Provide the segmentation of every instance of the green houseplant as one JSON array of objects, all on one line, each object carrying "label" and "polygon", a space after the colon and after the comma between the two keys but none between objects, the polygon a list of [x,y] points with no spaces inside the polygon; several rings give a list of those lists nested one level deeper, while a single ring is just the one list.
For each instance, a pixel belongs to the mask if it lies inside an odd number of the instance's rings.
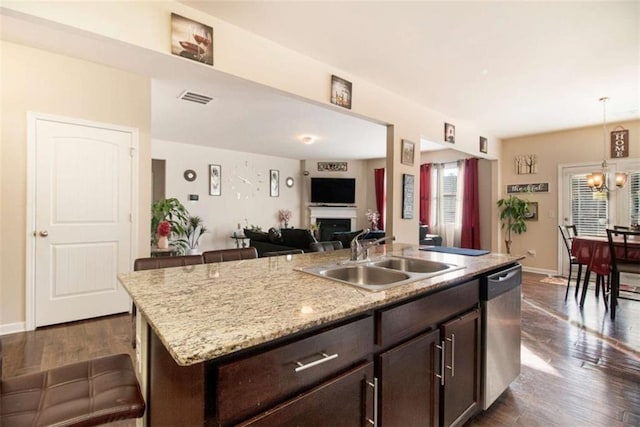
[{"label": "green houseplant", "polygon": [[187,247],[189,254],[197,254],[198,252],[197,248],[198,248],[199,241],[203,234],[209,230],[204,226],[203,220],[197,216],[189,216],[186,228],[185,233],[186,238],[180,240],[179,242]]},{"label": "green houseplant", "polygon": [[157,244],[157,234],[158,226],[161,221],[167,221],[170,225],[170,239],[172,243],[178,242],[178,247],[183,253],[185,248],[184,245],[179,243],[181,238],[186,235],[186,231],[188,224],[189,215],[187,210],[178,199],[173,198],[159,200],[153,203],[151,209],[151,244]]},{"label": "green houseplant", "polygon": [[498,207],[501,208],[500,218],[502,225],[502,229],[507,229],[507,236],[505,240],[506,248],[508,254],[511,254],[511,248],[512,242],[510,233],[521,234],[527,230],[525,219],[525,214],[527,213],[529,204],[528,200],[522,199],[512,195],[507,198],[500,199],[497,203]]}]

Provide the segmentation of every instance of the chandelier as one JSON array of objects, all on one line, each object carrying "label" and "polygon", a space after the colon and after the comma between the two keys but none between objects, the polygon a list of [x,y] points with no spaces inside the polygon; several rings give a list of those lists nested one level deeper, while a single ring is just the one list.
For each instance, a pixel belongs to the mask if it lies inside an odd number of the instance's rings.
[{"label": "chandelier", "polygon": [[[590,174],[586,176],[588,188],[589,186],[593,191],[604,192],[612,191],[607,187],[607,174],[609,170],[609,166],[606,159],[607,150],[606,119],[606,103],[609,98],[607,97],[603,97],[599,99],[603,106],[603,134],[604,154],[601,166],[601,170]],[[626,184],[627,178],[627,174],[622,172],[616,172],[614,176],[614,180],[616,188],[621,188]]]}]

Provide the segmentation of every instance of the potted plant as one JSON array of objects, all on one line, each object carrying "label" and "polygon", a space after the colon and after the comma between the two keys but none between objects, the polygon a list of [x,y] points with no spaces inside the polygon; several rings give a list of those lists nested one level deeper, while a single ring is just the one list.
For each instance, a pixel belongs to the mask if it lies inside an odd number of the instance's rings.
[{"label": "potted plant", "polygon": [[187,226],[185,232],[186,238],[179,240],[180,244],[186,246],[188,249],[187,253],[191,255],[192,254],[199,254],[198,247],[199,241],[203,234],[209,230],[204,226],[203,220],[197,216],[190,216],[188,219]]},{"label": "potted plant", "polygon": [[151,244],[157,244],[158,234],[158,227],[161,222],[166,221],[170,226],[169,240],[177,240],[186,234],[186,229],[188,221],[189,215],[186,209],[178,199],[173,198],[163,199],[157,201],[152,204],[151,213]]},{"label": "potted plant", "polygon": [[507,252],[507,254],[511,254],[511,248],[512,242],[510,233],[521,234],[527,230],[525,219],[525,215],[527,212],[529,203],[528,200],[522,199],[512,195],[507,198],[500,199],[497,203],[498,207],[501,208],[500,219],[502,223],[502,228],[507,230],[507,236],[505,241]]}]

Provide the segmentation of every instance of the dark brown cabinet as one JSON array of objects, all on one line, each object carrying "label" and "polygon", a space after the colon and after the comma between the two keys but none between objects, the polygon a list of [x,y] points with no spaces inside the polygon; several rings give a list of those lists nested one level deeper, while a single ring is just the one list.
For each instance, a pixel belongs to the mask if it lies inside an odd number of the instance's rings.
[{"label": "dark brown cabinet", "polygon": [[375,401],[374,395],[375,389],[374,371],[373,362],[369,362],[333,379],[262,414],[239,425],[256,427],[267,426],[356,426],[373,425],[375,421],[374,405]]},{"label": "dark brown cabinet", "polygon": [[461,425],[480,409],[480,370],[481,366],[480,353],[481,323],[480,310],[476,309],[446,323],[442,325],[441,331],[444,348],[444,366],[445,366],[442,391],[442,426]]},{"label": "dark brown cabinet", "polygon": [[349,320],[324,326],[246,351],[241,355],[185,367],[177,366],[159,339],[151,332],[149,359],[150,402],[147,409],[151,426],[176,425],[199,425],[222,426],[239,424],[252,426],[319,425],[403,427],[461,425],[479,410],[480,388],[480,318],[478,280],[471,280],[433,293],[383,307]]},{"label": "dark brown cabinet", "polygon": [[379,355],[380,395],[380,418],[382,426],[438,426],[439,409],[440,381],[437,377],[440,363],[440,351],[438,347],[440,343],[440,332],[436,330],[422,335]]}]

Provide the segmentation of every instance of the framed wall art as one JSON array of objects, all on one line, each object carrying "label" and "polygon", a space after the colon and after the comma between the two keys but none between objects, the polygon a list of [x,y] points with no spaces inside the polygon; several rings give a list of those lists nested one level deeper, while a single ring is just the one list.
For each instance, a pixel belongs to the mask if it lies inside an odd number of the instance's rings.
[{"label": "framed wall art", "polygon": [[487,153],[488,151],[488,142],[487,138],[480,136],[479,139],[479,151],[482,153]]},{"label": "framed wall art", "polygon": [[402,139],[402,147],[401,163],[407,165],[412,166],[414,165],[415,149],[415,143],[407,140]]},{"label": "framed wall art", "polygon": [[524,215],[524,219],[527,220],[534,221],[538,221],[538,202],[530,202],[529,201],[527,210]]},{"label": "framed wall art", "polygon": [[352,83],[346,80],[336,76],[332,74],[331,85],[331,103],[351,110],[352,87]]},{"label": "framed wall art", "polygon": [[279,197],[279,170],[272,170],[274,169],[270,170],[270,196],[273,197]]},{"label": "framed wall art", "polygon": [[445,123],[444,128],[444,140],[450,143],[455,143],[455,127],[454,125],[449,123]]},{"label": "framed wall art", "polygon": [[402,219],[412,219],[414,210],[414,176],[410,174],[403,174],[403,185],[402,208]]},{"label": "framed wall art", "polygon": [[213,65],[213,28],[173,13],[171,15],[171,50],[172,54],[210,65]]},{"label": "framed wall art", "polygon": [[221,196],[221,165],[210,164],[209,167],[210,182],[209,183],[209,194],[212,196]]}]

